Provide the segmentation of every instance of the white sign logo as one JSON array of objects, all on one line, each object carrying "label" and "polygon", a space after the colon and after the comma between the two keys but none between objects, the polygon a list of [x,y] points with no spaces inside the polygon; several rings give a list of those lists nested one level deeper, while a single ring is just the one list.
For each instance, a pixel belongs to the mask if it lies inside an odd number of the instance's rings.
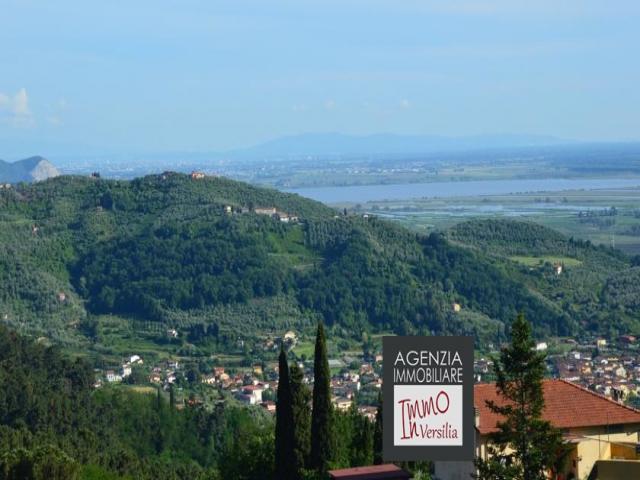
[{"label": "white sign logo", "polygon": [[463,444],[462,432],[463,420],[463,385],[394,385],[394,446],[459,446]]}]

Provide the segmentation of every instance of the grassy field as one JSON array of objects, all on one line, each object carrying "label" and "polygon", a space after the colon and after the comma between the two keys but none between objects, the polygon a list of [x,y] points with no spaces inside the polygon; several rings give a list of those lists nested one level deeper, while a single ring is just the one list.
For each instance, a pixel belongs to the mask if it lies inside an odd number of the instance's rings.
[{"label": "grassy field", "polygon": [[312,341],[300,341],[293,349],[294,353],[299,356],[306,356],[306,358],[313,358],[315,345]]},{"label": "grassy field", "polygon": [[123,388],[127,388],[137,393],[150,394],[156,394],[157,392],[157,388],[149,386],[140,386],[132,385],[130,386],[126,386]]}]

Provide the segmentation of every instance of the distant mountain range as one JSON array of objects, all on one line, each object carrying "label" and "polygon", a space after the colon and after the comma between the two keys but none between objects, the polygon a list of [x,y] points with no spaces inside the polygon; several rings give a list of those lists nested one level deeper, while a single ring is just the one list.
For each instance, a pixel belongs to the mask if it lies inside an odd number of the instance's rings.
[{"label": "distant mountain range", "polygon": [[498,149],[576,145],[583,143],[548,135],[501,134],[465,136],[407,135],[384,133],[368,135],[354,135],[332,132],[322,133],[309,133],[280,137],[248,147],[214,151],[198,148],[192,150],[146,151],[139,149],[124,149],[112,146],[103,147],[62,144],[43,141],[34,145],[0,139],[3,146],[3,155],[13,156],[29,147],[56,157],[62,167],[90,163],[97,167],[106,163],[127,164],[138,166],[181,162],[202,163],[207,161],[298,159],[308,157],[318,158],[366,156],[379,157],[399,157],[409,155],[422,155]]},{"label": "distant mountain range", "polygon": [[310,133],[279,138],[244,149],[238,149],[227,152],[227,156],[250,158],[271,157],[332,156],[375,155],[407,155],[486,149],[511,148],[560,145],[577,143],[573,141],[545,135],[484,135],[457,137],[450,137],[431,135],[410,135],[380,134],[361,136],[336,133]]},{"label": "distant mountain range", "polygon": [[46,159],[40,156],[36,156],[11,163],[0,160],[0,183],[36,182],[60,175],[60,173],[54,165]]}]

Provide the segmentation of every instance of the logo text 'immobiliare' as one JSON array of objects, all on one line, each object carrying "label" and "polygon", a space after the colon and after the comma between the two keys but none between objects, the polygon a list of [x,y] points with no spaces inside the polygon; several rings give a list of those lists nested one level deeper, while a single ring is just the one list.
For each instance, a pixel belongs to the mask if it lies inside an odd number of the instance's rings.
[{"label": "logo text 'immobiliare'", "polygon": [[473,381],[473,337],[383,337],[384,372],[383,377],[383,455],[385,460],[473,460],[474,436]]}]

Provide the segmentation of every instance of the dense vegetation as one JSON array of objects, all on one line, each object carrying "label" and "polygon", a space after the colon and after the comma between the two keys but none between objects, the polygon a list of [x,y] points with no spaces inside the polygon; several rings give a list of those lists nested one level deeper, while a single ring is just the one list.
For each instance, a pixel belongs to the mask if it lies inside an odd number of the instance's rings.
[{"label": "dense vegetation", "polygon": [[[476,335],[480,344],[505,340],[505,326],[522,310],[532,321],[537,335],[577,333],[581,324],[595,330],[637,329],[638,309],[629,308],[608,312],[613,296],[602,290],[630,267],[629,260],[614,250],[599,248],[536,225],[518,222],[486,220],[461,223],[445,235],[421,235],[381,219],[339,215],[321,204],[306,199],[221,178],[192,179],[185,175],[168,173],[127,181],[114,181],[95,178],[63,177],[0,191],[0,312],[4,321],[18,328],[64,343],[83,342],[84,334],[98,341],[101,315],[116,314],[133,320],[135,327],[158,333],[175,326],[192,342],[213,342],[224,345],[240,336],[251,337],[261,330],[313,325],[318,318],[356,339],[365,331],[394,331],[398,333],[465,333]],[[301,221],[286,223],[254,210],[269,207],[298,217]],[[526,265],[513,260],[518,256],[540,257],[540,265]],[[551,257],[566,263],[564,274],[554,276]],[[627,293],[632,295],[636,287],[628,282]]]},{"label": "dense vegetation", "polygon": [[[637,280],[637,258],[628,258],[620,251],[604,246],[595,246],[588,241],[566,238],[557,232],[533,223],[504,220],[472,220],[455,226],[447,233],[450,239],[471,249],[488,253],[494,264],[511,278],[562,310],[564,319],[575,334],[579,331],[583,334],[596,333],[614,336],[623,333],[640,333],[640,311],[635,300],[640,297],[640,284]],[[535,328],[539,320],[527,313]],[[579,325],[583,330],[576,330]],[[562,268],[558,274],[557,267]]]},{"label": "dense vegetation", "polygon": [[273,296],[288,291],[292,285],[291,273],[279,259],[269,254],[269,234],[278,237],[287,235],[284,227],[266,218],[245,218],[241,221],[209,213],[190,221],[174,221],[136,235],[97,245],[84,256],[77,266],[74,279],[80,293],[89,300],[89,309],[94,312],[134,313],[142,316],[161,317],[163,309],[189,309],[236,302],[242,303],[253,297]]},{"label": "dense vegetation", "polygon": [[[45,347],[0,328],[0,478],[72,479],[77,478],[217,478],[220,472],[223,478],[262,478],[260,473],[271,469],[272,421],[257,411],[238,408],[224,408],[209,412],[204,407],[188,407],[182,410],[171,409],[163,394],[144,395],[117,389],[93,390],[93,370],[82,360],[69,360],[52,347]],[[51,469],[62,472],[56,476],[38,475]],[[247,476],[233,476],[240,466]],[[17,471],[35,472],[22,476]]]},{"label": "dense vegetation", "polygon": [[[0,325],[0,479],[66,480],[169,479],[217,479],[260,480],[275,478],[274,420],[259,407],[247,408],[220,404],[210,407],[188,403],[178,410],[172,404],[172,396],[160,390],[152,394],[138,393],[123,387],[93,388],[93,371],[85,360],[70,360],[58,350],[24,338]],[[365,465],[373,462],[373,424],[353,408],[347,412],[331,412],[332,421],[326,440],[336,447],[329,461],[332,468]],[[296,421],[296,444],[298,448],[309,440],[310,393],[302,383],[300,371],[292,367],[292,387],[290,401],[295,409],[289,423]],[[308,456],[308,445],[303,453],[296,450],[296,455]],[[311,470],[309,478],[316,478]]]}]

